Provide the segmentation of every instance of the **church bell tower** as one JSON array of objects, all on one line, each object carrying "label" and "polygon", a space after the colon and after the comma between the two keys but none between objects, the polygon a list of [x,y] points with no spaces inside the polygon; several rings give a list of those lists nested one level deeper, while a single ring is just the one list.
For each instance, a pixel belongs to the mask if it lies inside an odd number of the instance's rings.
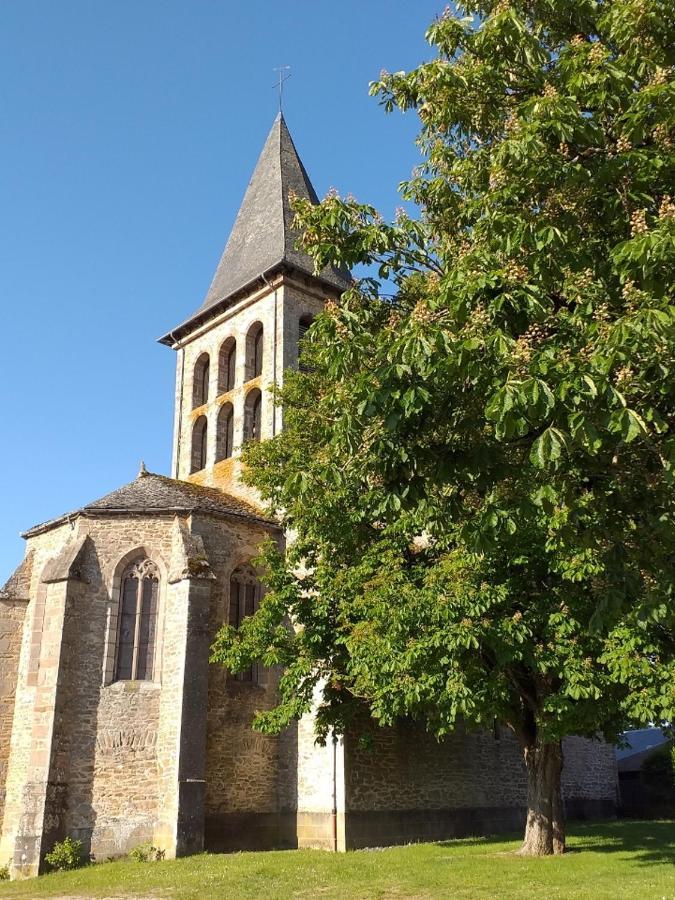
[{"label": "church bell tower", "polygon": [[335,299],[350,285],[350,274],[330,267],[316,274],[310,257],[296,248],[298,234],[292,227],[291,194],[319,202],[281,113],[276,118],[260,156],[204,302],[194,314],[159,340],[177,351],[177,366],[172,474],[177,478],[220,489],[249,500],[252,492],[240,481],[240,452],[245,441],[271,438],[282,428],[282,410],[274,403],[273,388],[282,384],[285,369],[298,365],[298,341],[328,298]]}]

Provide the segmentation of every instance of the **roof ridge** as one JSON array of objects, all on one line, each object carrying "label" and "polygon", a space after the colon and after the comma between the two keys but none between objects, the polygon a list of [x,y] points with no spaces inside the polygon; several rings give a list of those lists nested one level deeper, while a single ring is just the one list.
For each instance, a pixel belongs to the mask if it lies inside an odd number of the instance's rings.
[{"label": "roof ridge", "polygon": [[148,515],[201,512],[207,515],[228,516],[243,518],[278,527],[277,523],[264,511],[248,500],[241,499],[215,486],[197,484],[157,473],[145,472],[134,480],[71,512],[35,526],[22,533],[24,537],[29,537],[62,524],[79,516]]},{"label": "roof ridge", "polygon": [[282,162],[282,135],[285,122],[281,108],[273,124],[279,123],[278,132],[278,148],[277,146],[279,171],[280,174],[279,181],[282,229],[282,253],[285,254],[286,244],[286,221],[284,205],[284,174]]}]

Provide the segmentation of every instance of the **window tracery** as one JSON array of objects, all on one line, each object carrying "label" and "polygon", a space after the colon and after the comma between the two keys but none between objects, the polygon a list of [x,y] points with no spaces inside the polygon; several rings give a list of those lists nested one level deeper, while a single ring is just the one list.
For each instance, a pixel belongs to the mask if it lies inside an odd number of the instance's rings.
[{"label": "window tracery", "polygon": [[[254,614],[258,609],[262,593],[262,585],[253,568],[249,564],[239,567],[233,571],[230,580],[229,611],[229,625],[238,630],[245,618]],[[242,682],[257,682],[259,673],[258,667],[254,665],[243,671],[230,676],[235,680]]]},{"label": "window tracery", "polygon": [[153,680],[158,606],[159,572],[157,567],[149,558],[145,557],[134,561],[124,572],[121,579],[118,636],[115,675],[115,680]]}]

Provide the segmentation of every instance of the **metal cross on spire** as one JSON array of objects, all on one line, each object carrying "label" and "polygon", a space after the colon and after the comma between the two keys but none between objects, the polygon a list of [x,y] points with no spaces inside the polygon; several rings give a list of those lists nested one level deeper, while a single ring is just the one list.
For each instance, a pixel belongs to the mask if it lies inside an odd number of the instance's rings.
[{"label": "metal cross on spire", "polygon": [[278,73],[278,80],[274,87],[276,87],[278,91],[279,112],[282,112],[283,98],[283,84],[291,77],[290,66],[288,65],[275,67],[274,71]]}]

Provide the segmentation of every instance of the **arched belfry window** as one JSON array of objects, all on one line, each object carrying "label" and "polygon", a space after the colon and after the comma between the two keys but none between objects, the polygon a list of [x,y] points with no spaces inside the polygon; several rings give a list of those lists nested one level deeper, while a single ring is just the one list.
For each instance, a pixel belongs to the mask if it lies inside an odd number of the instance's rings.
[{"label": "arched belfry window", "polygon": [[234,338],[230,337],[225,341],[221,347],[219,355],[218,374],[218,393],[221,394],[230,391],[235,387],[236,367],[236,342]]},{"label": "arched belfry window", "polygon": [[300,371],[306,372],[310,370],[310,367],[302,361],[301,356],[302,358],[303,347],[302,343],[307,333],[313,322],[313,317],[308,315],[300,317],[298,332],[298,353],[299,367]]},{"label": "arched belfry window", "polygon": [[216,448],[216,461],[220,461],[231,457],[233,453],[233,433],[234,413],[232,404],[228,402],[223,404],[219,411],[217,423]]},{"label": "arched belfry window", "polygon": [[250,328],[247,334],[246,343],[246,379],[249,380],[259,377],[262,373],[263,361],[263,339],[264,335],[262,323],[256,322]]},{"label": "arched belfry window", "polygon": [[[230,579],[229,614],[229,623],[233,628],[238,629],[245,618],[252,615],[257,611],[262,594],[262,585],[251,565],[243,565],[234,570]],[[250,682],[258,680],[257,666],[253,666],[233,676],[236,681]]]},{"label": "arched belfry window", "polygon": [[244,441],[259,441],[261,438],[261,423],[262,397],[259,389],[255,388],[246,395],[244,411]]},{"label": "arched belfry window", "polygon": [[159,575],[156,565],[147,557],[137,560],[125,569],[121,579],[120,593],[119,624],[115,673],[115,680],[152,680],[153,676],[157,626]]},{"label": "arched belfry window", "polygon": [[209,364],[210,362],[208,353],[203,353],[199,357],[195,365],[193,381],[193,410],[208,402],[209,394]]},{"label": "arched belfry window", "polygon": [[207,417],[202,415],[198,417],[193,426],[192,435],[191,462],[191,473],[199,471],[205,468],[207,463],[207,435],[208,431],[207,424]]}]

